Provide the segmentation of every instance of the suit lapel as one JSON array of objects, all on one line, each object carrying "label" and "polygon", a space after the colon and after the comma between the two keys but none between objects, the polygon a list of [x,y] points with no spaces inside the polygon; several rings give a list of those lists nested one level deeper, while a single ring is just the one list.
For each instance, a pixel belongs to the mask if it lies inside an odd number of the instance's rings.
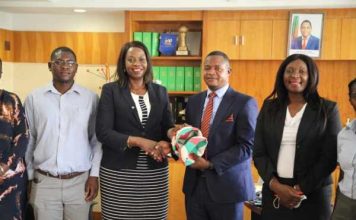
[{"label": "suit lapel", "polygon": [[154,88],[153,88],[151,83],[149,83],[147,87],[148,91],[149,99],[151,107],[150,114],[149,112],[148,119],[146,125],[146,129],[150,127],[150,123],[151,124],[153,119],[158,118],[160,117],[156,117],[153,115],[157,112],[157,108],[159,104],[160,104],[159,99]]},{"label": "suit lapel", "polygon": [[209,129],[209,133],[214,133],[214,130],[218,127],[220,122],[221,122],[227,117],[229,113],[231,113],[230,109],[232,104],[233,104],[233,94],[234,96],[233,90],[229,87],[224,96],[217,110],[212,124],[210,128]]},{"label": "suit lapel", "polygon": [[287,107],[287,105],[283,105],[283,107],[277,112],[276,117],[277,118],[270,119],[271,125],[271,129],[273,133],[274,131],[275,142],[275,146],[279,147],[276,150],[277,154],[277,158],[278,158],[278,154],[280,147],[283,134],[283,133],[285,122]]},{"label": "suit lapel", "polygon": [[309,132],[311,132],[311,126],[315,123],[314,121],[317,116],[317,108],[311,104],[308,103],[303,114],[298,130],[297,135],[297,144],[300,144],[303,139],[303,138],[307,137]]},{"label": "suit lapel", "polygon": [[136,122],[137,123],[138,123],[142,126],[140,119],[139,120],[138,110],[140,110],[141,109],[136,109],[136,106],[131,95],[131,93],[128,87],[124,87],[126,88],[121,88],[121,93],[123,96],[126,103],[127,101],[128,107],[129,105],[129,110],[127,111],[130,111]]},{"label": "suit lapel", "polygon": [[192,126],[200,128],[201,127],[201,123],[204,107],[204,103],[207,95],[207,91],[200,93],[197,98],[197,102],[193,102],[191,103],[195,105],[191,107],[190,108],[192,113],[193,113],[191,118],[190,118],[192,122]]}]

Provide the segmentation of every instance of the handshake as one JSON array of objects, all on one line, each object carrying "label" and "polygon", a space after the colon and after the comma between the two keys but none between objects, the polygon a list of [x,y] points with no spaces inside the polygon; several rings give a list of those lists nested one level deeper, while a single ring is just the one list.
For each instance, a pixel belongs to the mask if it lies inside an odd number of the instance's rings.
[{"label": "handshake", "polygon": [[175,156],[180,158],[186,166],[190,166],[194,163],[196,158],[203,156],[207,145],[207,139],[203,137],[201,131],[197,128],[190,126],[186,124],[180,124],[168,130],[167,135],[171,139],[171,143],[163,140],[157,142],[155,141],[140,137],[129,136],[127,140],[127,146],[129,149],[133,147],[138,147],[145,151],[147,155],[151,157],[155,160],[160,162],[161,161],[168,156]]}]

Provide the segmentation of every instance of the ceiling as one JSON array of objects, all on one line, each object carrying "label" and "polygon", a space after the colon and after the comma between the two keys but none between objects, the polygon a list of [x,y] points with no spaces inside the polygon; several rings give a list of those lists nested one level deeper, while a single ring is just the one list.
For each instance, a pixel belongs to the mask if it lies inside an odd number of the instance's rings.
[{"label": "ceiling", "polygon": [[81,8],[86,9],[88,13],[104,13],[128,10],[240,10],[269,9],[298,9],[321,8],[356,8],[356,0],[167,0],[85,0],[0,0],[0,11],[10,13],[51,13],[62,14],[73,13],[73,8]]}]

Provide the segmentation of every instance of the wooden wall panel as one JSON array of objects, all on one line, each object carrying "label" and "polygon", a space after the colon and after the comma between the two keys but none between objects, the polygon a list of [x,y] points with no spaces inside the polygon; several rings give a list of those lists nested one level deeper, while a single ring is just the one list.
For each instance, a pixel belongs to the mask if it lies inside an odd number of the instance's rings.
[{"label": "wooden wall panel", "polygon": [[272,20],[241,20],[241,30],[242,40],[240,48],[240,59],[256,60],[263,59],[271,57],[272,47]]},{"label": "wooden wall panel", "polygon": [[342,124],[345,125],[346,119],[355,117],[355,113],[349,102],[348,93],[348,89],[347,85],[352,79],[356,78],[356,61],[336,61],[332,62],[322,61],[317,61],[320,73],[320,82],[319,91],[320,95],[321,95],[337,102],[339,107],[341,118]]},{"label": "wooden wall panel", "polygon": [[184,194],[183,194],[182,190],[183,180],[185,172],[185,168],[184,164],[180,161],[175,161],[171,158],[169,161],[169,194],[168,215],[168,220],[184,220],[186,215],[185,210]]},{"label": "wooden wall panel", "polygon": [[273,88],[275,78],[275,74],[281,62],[279,61],[232,61],[232,74],[230,77],[230,85],[239,91],[246,93],[256,98],[258,102],[259,107],[261,107],[264,99],[272,90]]},{"label": "wooden wall panel", "polygon": [[350,58],[354,60],[356,59],[356,17],[352,18],[342,19],[341,41],[341,50],[340,54],[342,59],[350,59]]},{"label": "wooden wall panel", "polygon": [[50,54],[55,47],[62,46],[67,46],[73,49],[77,55],[78,62],[82,64],[116,64],[117,58],[121,47],[124,42],[124,33],[103,33],[81,32],[36,32],[14,31],[13,34],[14,57],[13,61],[18,62],[48,62]]},{"label": "wooden wall panel", "polygon": [[[0,58],[4,61],[12,61],[13,59],[14,53],[13,47],[14,49],[13,40],[13,32],[8,30],[0,29]],[[10,50],[5,50],[5,41],[9,41],[10,43]]]},{"label": "wooden wall panel", "polygon": [[333,18],[329,18],[324,20],[323,35],[323,39],[321,51],[321,58],[330,60],[337,59],[340,57],[340,47],[341,43],[340,39],[341,27],[341,23],[340,19]]},{"label": "wooden wall panel", "polygon": [[286,44],[287,46],[288,41],[288,37],[286,33],[288,33],[288,21],[287,19],[281,20],[283,19],[279,20],[273,20],[272,43],[272,59],[284,59],[287,55]]}]

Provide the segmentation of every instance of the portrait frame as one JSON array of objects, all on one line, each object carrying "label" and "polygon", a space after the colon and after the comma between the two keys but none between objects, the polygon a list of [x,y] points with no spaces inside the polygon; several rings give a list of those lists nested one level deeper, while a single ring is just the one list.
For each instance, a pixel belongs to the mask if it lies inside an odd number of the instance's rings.
[{"label": "portrait frame", "polygon": [[314,58],[320,58],[322,49],[323,31],[324,13],[316,13],[294,12],[290,12],[290,17],[289,24],[287,52],[288,56],[292,54],[304,54]]}]

